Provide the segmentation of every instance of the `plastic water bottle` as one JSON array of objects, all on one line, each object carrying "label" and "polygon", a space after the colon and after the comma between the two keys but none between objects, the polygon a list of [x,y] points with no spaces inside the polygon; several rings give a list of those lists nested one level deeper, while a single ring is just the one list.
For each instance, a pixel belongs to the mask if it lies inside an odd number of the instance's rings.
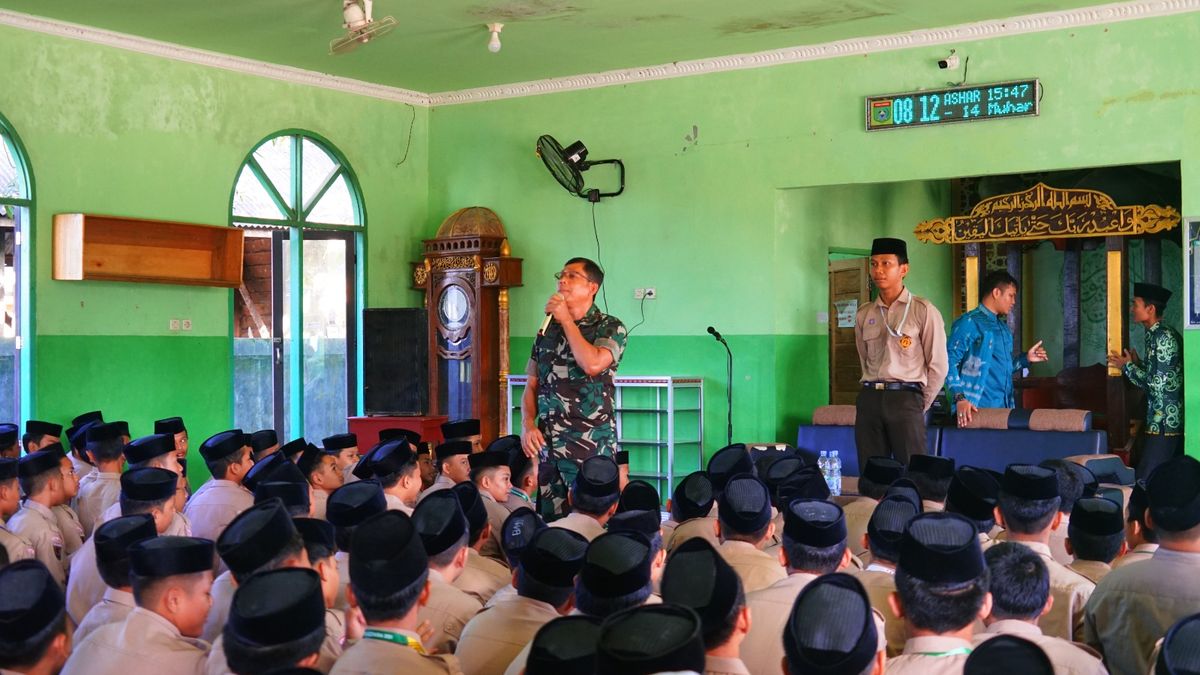
[{"label": "plastic water bottle", "polygon": [[838,451],[833,451],[832,455],[829,459],[829,479],[830,491],[833,496],[841,496],[842,480],[841,472],[842,466]]},{"label": "plastic water bottle", "polygon": [[830,465],[830,460],[828,455],[828,451],[820,451],[818,462],[818,467],[826,483],[828,484],[830,472],[829,473]]}]

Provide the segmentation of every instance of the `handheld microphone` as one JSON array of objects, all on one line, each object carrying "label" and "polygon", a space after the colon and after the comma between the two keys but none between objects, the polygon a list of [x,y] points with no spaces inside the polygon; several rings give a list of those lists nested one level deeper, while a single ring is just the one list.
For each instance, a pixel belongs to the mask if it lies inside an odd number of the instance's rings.
[{"label": "handheld microphone", "polygon": [[719,341],[724,342],[724,341],[719,331],[718,331],[712,326],[708,326],[707,331],[709,334],[713,335],[715,339]]},{"label": "handheld microphone", "polygon": [[550,324],[553,317],[552,314],[546,314],[543,322],[538,332],[539,337],[544,335]]}]

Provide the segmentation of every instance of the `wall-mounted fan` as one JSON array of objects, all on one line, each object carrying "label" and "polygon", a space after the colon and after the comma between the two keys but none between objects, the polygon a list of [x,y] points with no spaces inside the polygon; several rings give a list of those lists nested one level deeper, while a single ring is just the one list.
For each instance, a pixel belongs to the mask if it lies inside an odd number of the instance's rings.
[{"label": "wall-mounted fan", "polygon": [[[596,203],[603,197],[614,197],[623,193],[625,184],[625,170],[623,162],[618,159],[597,160],[587,161],[588,150],[581,141],[577,141],[564,148],[550,134],[538,137],[536,151],[556,180],[570,193]],[[602,192],[597,189],[586,189],[582,173],[592,167],[601,164],[612,164],[618,166],[619,186],[615,192]]]},{"label": "wall-mounted fan", "polygon": [[329,50],[331,55],[345,54],[355,50],[360,45],[383,36],[395,28],[399,24],[393,16],[387,16],[377,21],[372,18],[373,0],[342,0],[343,8],[343,26],[348,32],[330,41]]}]

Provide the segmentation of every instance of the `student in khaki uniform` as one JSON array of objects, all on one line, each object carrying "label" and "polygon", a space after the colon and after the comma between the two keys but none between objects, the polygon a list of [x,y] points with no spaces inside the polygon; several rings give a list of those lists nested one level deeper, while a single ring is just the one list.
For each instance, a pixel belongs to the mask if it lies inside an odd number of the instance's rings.
[{"label": "student in khaki uniform", "polygon": [[[186,461],[176,458],[172,436],[156,434],[131,440],[124,446],[123,453],[128,466],[126,472],[139,468],[160,468],[173,472],[177,477],[177,484],[186,477]],[[167,531],[160,533],[172,536],[191,536],[191,522],[179,509],[179,501],[177,496],[174,515]],[[98,524],[123,515],[121,507],[118,503],[111,506],[101,514]]]},{"label": "student in khaki uniform", "polygon": [[[716,519],[710,516],[715,502],[715,496],[711,482],[705,472],[697,471],[685,477],[673,490],[669,506],[671,517],[664,525],[664,547],[668,555],[690,538],[702,537],[715,547],[719,546]],[[667,526],[673,522],[674,526]]]},{"label": "student in khaki uniform", "polygon": [[329,498],[326,519],[335,527],[335,539],[338,551],[335,556],[340,582],[334,608],[345,611],[349,606],[346,590],[350,581],[349,568],[351,545],[355,528],[368,518],[386,510],[386,501],[381,488],[375,481],[358,481],[342,487],[332,493]]},{"label": "student in khaki uniform", "polygon": [[747,603],[750,609],[751,623],[749,633],[741,648],[742,659],[751,673],[776,672],[784,654],[780,638],[795,600],[804,587],[818,577],[846,568],[850,563],[851,555],[847,547],[845,517],[840,507],[830,502],[797,499],[787,505],[780,555],[787,574],[785,578],[765,588],[747,594]]},{"label": "student in khaki uniform", "polygon": [[373,479],[380,484],[384,492],[387,507],[411,515],[420,487],[419,469],[416,462],[416,455],[404,439],[393,439],[380,443],[369,450],[352,470],[352,474],[359,480]]},{"label": "student in khaki uniform", "polygon": [[1151,559],[1114,569],[1097,586],[1086,607],[1083,641],[1102,652],[1110,670],[1115,673],[1145,673],[1151,667],[1149,657],[1156,640],[1181,618],[1200,612],[1200,586],[1194,582],[1200,575],[1200,462],[1190,456],[1174,457],[1160,465],[1147,480],[1146,488],[1149,504],[1146,522],[1157,534],[1160,546]]},{"label": "student in khaki uniform", "polygon": [[940,511],[944,509],[950,484],[955,472],[955,463],[954,458],[928,455],[913,455],[909,460],[905,476],[914,483],[923,503],[923,512]]},{"label": "student in khaki uniform", "polygon": [[1089,478],[1094,481],[1094,477],[1089,470],[1077,463],[1059,459],[1052,459],[1041,462],[1039,466],[1055,471],[1060,499],[1059,511],[1062,515],[1062,520],[1058,528],[1053,530],[1048,543],[1055,561],[1068,567],[1074,558],[1065,546],[1073,509],[1076,501],[1085,496],[1091,496],[1084,494],[1086,483]]},{"label": "student in khaki uniform", "polygon": [[1107,671],[1096,653],[1081,644],[1043,634],[1037,622],[1050,608],[1049,575],[1046,565],[1039,555],[1021,544],[1003,542],[985,551],[985,560],[990,572],[990,587],[993,601],[990,615],[984,618],[985,631],[974,635],[973,641],[976,646],[1000,635],[1012,635],[1034,642],[1047,654],[1057,675],[1107,675]]},{"label": "student in khaki uniform", "polygon": [[252,460],[256,463],[274,454],[279,450],[280,446],[276,432],[272,429],[266,429],[253,432],[250,439],[250,445],[252,453]]},{"label": "student in khaki uniform", "polygon": [[471,447],[471,452],[476,453],[482,451],[480,427],[480,420],[471,418],[462,418],[464,419],[451,420],[439,425],[445,442],[459,441],[468,443]]},{"label": "student in khaki uniform", "polygon": [[596,673],[683,673],[704,671],[706,660],[700,618],[689,608],[673,605],[652,605],[631,608],[609,618],[602,626],[597,644]]},{"label": "student in khaki uniform", "polygon": [[[172,535],[171,528],[174,521],[176,475],[172,472],[162,468],[144,467],[127,470],[121,477],[121,496],[117,505],[121,512],[116,517],[148,514],[153,518],[157,535]],[[67,588],[67,611],[74,621],[79,622],[83,620],[89,609],[101,602],[109,587],[100,575],[97,563],[96,541],[94,535],[84,545],[72,561]]]},{"label": "student in khaki uniform", "polygon": [[963,664],[962,672],[966,675],[984,675],[988,673],[1005,672],[1021,673],[1025,675],[1054,675],[1058,672],[1045,651],[1033,641],[1014,635],[999,635],[985,642],[974,649]]},{"label": "student in khaki uniform", "polygon": [[481,552],[486,543],[492,539],[491,525],[484,501],[474,483],[465,482],[456,485],[449,490],[459,499],[459,504],[468,522],[467,557],[461,574],[454,580],[453,585],[477,599],[481,605],[485,604],[497,590],[509,584],[513,574],[507,566],[491,558],[483,556]]},{"label": "student in khaki uniform", "polygon": [[1111,566],[1115,569],[1133,563],[1150,559],[1158,548],[1158,538],[1154,530],[1148,527],[1146,523],[1146,515],[1148,507],[1148,498],[1146,494],[1144,481],[1137,481],[1129,494],[1125,532],[1127,547],[1127,552],[1115,560]]},{"label": "student in khaki uniform", "polygon": [[901,655],[888,661],[886,672],[890,675],[961,673],[965,661],[972,649],[972,639],[976,622],[990,614],[992,601],[989,593],[988,575],[974,524],[960,514],[922,513],[912,520],[901,544],[896,579],[897,590],[890,602],[893,612],[905,620],[910,636]]},{"label": "student in khaki uniform", "polygon": [[1155,665],[1153,673],[1191,673],[1200,672],[1200,653],[1195,648],[1197,638],[1200,637],[1200,615],[1193,615],[1179,621],[1171,628],[1160,642],[1152,661]]},{"label": "student in khaki uniform", "polygon": [[18,483],[18,460],[12,458],[2,457],[0,461],[0,547],[6,551],[8,563],[32,558],[36,555],[33,546],[26,540],[7,529],[5,522],[20,509],[20,489]]},{"label": "student in khaki uniform", "polygon": [[280,499],[291,518],[306,518],[312,516],[311,487],[292,463],[284,461],[279,467],[255,487],[254,496],[256,505],[275,499]]},{"label": "student in khaki uniform", "polygon": [[418,613],[419,620],[431,622],[433,634],[428,644],[431,650],[441,653],[453,653],[463,628],[470,619],[482,609],[482,602],[453,585],[465,566],[468,553],[469,528],[467,519],[454,492],[447,490],[440,490],[431,494],[419,503],[412,516],[412,522],[428,556],[429,576],[429,594],[427,602]]},{"label": "student in khaki uniform", "polygon": [[784,579],[787,575],[778,558],[762,551],[759,547],[774,534],[775,528],[771,520],[771,505],[769,491],[761,481],[750,475],[738,475],[728,481],[718,500],[718,519],[721,544],[718,550],[729,564],[737,571],[746,592],[753,592]]},{"label": "student in khaki uniform", "polygon": [[290,667],[314,667],[319,661],[319,652],[325,637],[325,610],[319,575],[309,568],[282,568],[254,574],[237,587],[232,599],[227,623],[223,628],[219,642],[213,645],[206,666],[207,675],[256,675]]},{"label": "student in khaki uniform", "polygon": [[[785,514],[788,505],[797,499],[828,501],[831,496],[828,484],[816,465],[808,465],[795,472],[779,485],[773,497],[773,503],[779,511],[778,516],[774,521],[776,525],[776,531],[769,541],[764,543],[762,550],[772,558],[778,560],[782,543],[782,532],[786,522]],[[857,559],[851,554],[852,564],[857,564]]]},{"label": "student in khaki uniform", "polygon": [[67,625],[62,590],[43,565],[34,560],[22,560],[0,569],[0,630],[0,643],[4,648],[0,653],[0,671],[7,675],[25,673],[33,674],[58,673],[67,659],[71,649],[71,638]]},{"label": "student in khaki uniform", "polygon": [[666,561],[666,553],[663,547],[660,514],[659,510],[628,510],[616,513],[609,521],[607,529],[608,533],[633,533],[639,535],[650,544],[651,578],[654,589],[658,590]]},{"label": "student in khaki uniform", "polygon": [[120,477],[124,462],[123,445],[116,425],[99,423],[92,425],[86,432],[85,452],[96,470],[81,478],[76,510],[84,529],[85,536],[89,536],[99,523],[102,514],[120,499]]},{"label": "student in khaki uniform", "polygon": [[993,476],[985,471],[974,467],[960,467],[955,473],[948,488],[945,506],[945,511],[962,515],[974,523],[978,532],[981,548],[985,550],[993,543],[989,535],[995,527],[995,509],[999,494],[1000,486]]},{"label": "student in khaki uniform", "polygon": [[206,539],[165,536],[141,541],[129,548],[132,589],[137,606],[122,622],[101,627],[76,646],[62,671],[63,675],[164,675],[168,673],[199,673],[204,666],[209,649],[208,643],[198,639],[210,604],[209,589],[212,583],[215,558],[213,543]]},{"label": "student in khaki uniform", "polygon": [[65,587],[66,581],[66,569],[64,565],[64,538],[52,508],[65,502],[66,496],[61,464],[65,457],[61,445],[55,443],[21,458],[17,467],[20,485],[26,497],[19,511],[9,519],[7,526],[10,531],[30,543],[34,550],[36,559],[44,564],[59,585]]},{"label": "student in khaki uniform", "polygon": [[864,588],[852,576],[842,573],[833,573],[815,579],[800,592],[783,628],[783,673],[834,673],[883,675],[885,662],[884,640],[878,625],[878,613],[873,611]]},{"label": "student in khaki uniform", "polygon": [[100,603],[89,608],[73,634],[73,642],[80,643],[101,626],[122,622],[136,607],[129,578],[130,570],[129,547],[141,541],[158,536],[153,517],[147,513],[117,518],[101,525],[93,535],[97,571],[107,587]]},{"label": "student in khaki uniform", "polygon": [[601,455],[596,455],[583,461],[569,491],[571,512],[565,517],[550,523],[550,527],[560,527],[575,531],[591,541],[603,533],[605,525],[616,511],[620,495],[618,470],[613,458]]},{"label": "student in khaki uniform", "polygon": [[437,470],[436,478],[431,485],[423,490],[418,497],[418,503],[434,492],[446,489],[456,484],[470,479],[469,457],[472,451],[472,444],[466,441],[446,441],[436,447],[434,453],[435,466]]},{"label": "student in khaki uniform", "polygon": [[469,459],[471,481],[475,484],[482,499],[490,526],[490,535],[484,542],[479,551],[481,555],[504,564],[504,555],[500,540],[500,534],[503,523],[511,511],[506,507],[512,488],[512,477],[510,461],[513,450],[520,452],[520,436],[510,435],[499,438],[490,444],[484,452],[472,454]]},{"label": "student in khaki uniform", "polygon": [[344,644],[351,644],[361,638],[361,621],[347,621],[345,611],[334,608],[341,580],[334,556],[336,549],[335,533],[332,525],[326,521],[313,518],[294,518],[293,523],[302,538],[311,568],[317,573],[320,580],[325,610],[325,637],[320,650],[318,662],[313,668],[327,674],[342,653]]},{"label": "student in khaki uniform", "polygon": [[362,640],[349,647],[334,665],[331,675],[374,675],[380,672],[381,664],[388,664],[388,671],[416,675],[446,673],[461,674],[457,660],[451,655],[430,655],[416,629],[421,620],[418,615],[431,596],[429,563],[422,540],[411,518],[398,511],[385,510],[360,525],[353,543],[350,572],[350,600],[367,621]]},{"label": "student in khaki uniform", "polygon": [[19,442],[20,431],[17,425],[10,423],[0,423],[0,459],[19,459],[21,452],[21,445]]},{"label": "student in khaki uniform", "polygon": [[1047,635],[1071,640],[1080,635],[1083,623],[1083,608],[1095,587],[1093,582],[1054,560],[1049,544],[1050,533],[1061,524],[1061,514],[1058,509],[1058,483],[1054,470],[1031,465],[1014,464],[1007,467],[1002,480],[996,511],[997,521],[1006,531],[1006,540],[1024,544],[1042,556],[1048,568],[1054,604],[1050,612],[1040,620],[1040,626]]},{"label": "student in khaki uniform", "polygon": [[664,603],[685,606],[695,611],[701,620],[702,634],[706,655],[704,675],[750,675],[740,656],[740,648],[750,628],[751,618],[740,579],[737,574],[707,541],[697,538],[684,543],[670,559],[663,576],[662,595]]},{"label": "student in khaki uniform", "polygon": [[[305,443],[302,438],[291,443],[303,443],[304,447],[295,463],[312,487],[313,492],[312,509],[314,518],[325,518],[329,499],[333,492],[344,485],[344,475],[338,468],[336,457],[311,444]],[[285,445],[280,454],[286,451],[291,452]]]},{"label": "student in khaki uniform", "polygon": [[903,497],[894,496],[884,498],[877,506],[868,525],[868,530],[863,536],[863,543],[871,555],[871,561],[863,570],[849,570],[851,574],[863,585],[872,607],[884,617],[884,635],[889,656],[898,655],[903,649],[908,636],[903,620],[892,612],[889,602],[890,595],[895,592],[895,573],[904,532],[910,521],[919,513],[914,505]]},{"label": "student in khaki uniform", "polygon": [[479,613],[466,624],[455,652],[464,672],[474,675],[502,675],[508,666],[543,625],[570,611],[574,603],[573,593],[576,576],[582,568],[588,542],[576,533],[559,528],[542,528],[521,552],[519,565],[513,575],[518,595],[499,602],[489,610]]},{"label": "student in khaki uniform", "polygon": [[1096,584],[1112,570],[1111,563],[1126,551],[1123,510],[1116,502],[1103,498],[1090,497],[1077,500],[1074,506],[1065,545],[1066,549],[1074,558],[1069,567]]},{"label": "student in khaki uniform", "polygon": [[170,436],[173,442],[177,459],[181,459],[186,458],[189,448],[189,438],[187,429],[183,419],[179,416],[155,420],[153,434],[161,434]]},{"label": "student in khaki uniform", "polygon": [[595,539],[589,544],[583,565],[575,585],[575,604],[577,612],[603,618],[630,607],[661,602],[653,596],[652,551],[650,542],[642,535],[629,531],[606,533]]},{"label": "student in khaki uniform", "polygon": [[[529,507],[516,510],[505,520],[502,529],[501,541],[509,568],[515,573],[518,569],[521,555],[536,534],[547,527],[543,519]],[[485,610],[502,601],[516,597],[517,593],[514,583],[511,582],[496,591],[485,605]]]},{"label": "student in khaki uniform", "polygon": [[26,455],[36,452],[52,444],[60,443],[63,427],[58,424],[37,420],[28,420],[25,425],[25,431],[21,439],[21,445]]},{"label": "student in khaki uniform", "polygon": [[354,468],[360,460],[360,453],[357,436],[352,433],[341,433],[322,439],[322,445],[325,452],[334,456],[339,470],[343,476],[344,483],[349,483],[359,479],[352,474]]},{"label": "student in khaki uniform", "polygon": [[868,524],[877,505],[884,495],[888,487],[896,480],[904,476],[904,465],[890,457],[871,457],[862,469],[858,484],[859,497],[842,506],[846,519],[848,544],[853,554],[862,557],[867,551],[862,542],[862,537],[867,533]]},{"label": "student in khaki uniform", "polygon": [[596,672],[596,650],[602,624],[598,618],[581,615],[573,615],[554,619],[543,626],[534,637],[530,645],[528,658],[524,665],[523,675],[564,675]]},{"label": "student in khaki uniform", "polygon": [[277,454],[265,457],[262,461],[254,462],[242,478],[241,485],[247,490],[253,494],[259,484],[267,480],[271,480],[270,475],[278,468],[286,464],[291,464],[283,456]]},{"label": "student in khaki uniform", "polygon": [[63,535],[64,547],[63,565],[65,569],[69,569],[71,559],[79,550],[82,546],[85,535],[83,526],[71,505],[79,493],[79,479],[75,472],[75,468],[68,456],[64,454],[60,461],[60,469],[63,480],[64,501],[51,509]]},{"label": "student in khaki uniform", "polygon": [[538,489],[537,465],[529,459],[519,445],[516,449],[510,450],[508,464],[510,471],[511,486],[508,500],[500,502],[501,506],[511,512],[523,507],[536,509],[535,499]]},{"label": "student in khaki uniform", "polygon": [[193,533],[198,537],[216,540],[228,524],[238,515],[253,505],[253,494],[240,484],[252,465],[246,435],[239,430],[231,430],[219,433],[205,440],[199,448],[212,477],[196,491],[188,501],[185,512],[192,524]]},{"label": "student in khaki uniform", "polygon": [[[88,430],[94,426],[104,423],[99,420],[86,422],[81,425],[74,424],[65,430],[60,441],[80,480],[87,478],[95,472],[96,468],[93,461],[89,458],[86,452],[86,435]],[[79,504],[73,502],[71,506],[76,508]],[[125,440],[121,439],[122,446]]]}]

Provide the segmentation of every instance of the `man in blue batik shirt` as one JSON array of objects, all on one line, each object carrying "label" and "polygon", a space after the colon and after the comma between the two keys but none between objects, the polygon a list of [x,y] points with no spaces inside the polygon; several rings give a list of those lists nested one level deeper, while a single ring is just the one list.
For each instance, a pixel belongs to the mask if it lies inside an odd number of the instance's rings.
[{"label": "man in blue batik shirt", "polygon": [[1012,335],[1005,318],[1017,302],[1018,281],[1004,270],[987,273],[980,285],[980,304],[954,321],[948,340],[949,373],[946,378],[946,384],[956,409],[958,426],[970,424],[974,412],[981,408],[1014,408],[1013,373],[1027,367],[1032,363],[1047,361],[1047,355],[1041,341],[1014,359]]}]

